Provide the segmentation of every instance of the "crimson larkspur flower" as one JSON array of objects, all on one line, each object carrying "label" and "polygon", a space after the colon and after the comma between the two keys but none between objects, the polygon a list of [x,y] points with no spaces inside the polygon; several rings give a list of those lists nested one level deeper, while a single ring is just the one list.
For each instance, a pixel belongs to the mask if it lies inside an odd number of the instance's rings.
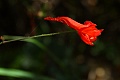
[{"label": "crimson larkspur flower", "polygon": [[79,23],[72,19],[68,17],[57,17],[55,18],[51,17],[47,17],[43,19],[46,19],[44,20],[56,21],[61,22],[68,25],[70,27],[76,30],[81,38],[86,44],[90,45],[94,45],[93,42],[95,42],[97,40],[97,36],[101,35],[101,32],[104,30],[102,29],[99,30],[95,27],[98,26],[90,21],[85,21],[84,24]]}]

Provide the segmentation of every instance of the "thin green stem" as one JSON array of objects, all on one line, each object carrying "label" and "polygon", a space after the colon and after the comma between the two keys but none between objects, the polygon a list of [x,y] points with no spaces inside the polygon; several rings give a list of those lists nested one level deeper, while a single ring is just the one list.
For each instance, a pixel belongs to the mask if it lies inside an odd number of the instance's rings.
[{"label": "thin green stem", "polygon": [[10,36],[6,35],[8,36],[3,36],[5,40],[9,38],[10,39],[11,38],[15,38],[11,40],[5,41],[4,41],[1,43],[0,44],[3,44],[16,41],[19,41],[32,38],[36,38],[40,37],[49,36],[60,34],[69,33],[74,31],[63,31],[65,32],[60,32],[54,33],[44,34],[32,36],[28,37],[18,36]]}]

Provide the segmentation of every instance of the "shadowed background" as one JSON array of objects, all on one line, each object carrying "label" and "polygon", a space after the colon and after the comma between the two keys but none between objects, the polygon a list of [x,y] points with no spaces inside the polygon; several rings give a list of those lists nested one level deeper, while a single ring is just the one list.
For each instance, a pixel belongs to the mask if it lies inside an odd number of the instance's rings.
[{"label": "shadowed background", "polygon": [[71,29],[62,23],[45,21],[43,17],[49,16],[54,17],[63,16],[67,16],[81,23],[84,23],[84,21],[89,20],[97,24],[97,29],[104,29],[101,36],[99,36],[97,41],[95,42],[95,46],[90,46],[84,43],[76,32],[66,33],[52,36],[48,36],[31,39],[24,41],[17,41],[4,44],[0,45],[0,80],[120,80],[120,37],[119,38],[120,30],[120,25],[119,27],[120,21],[120,0],[0,0],[0,36],[6,35],[10,35],[12,40],[12,36],[31,36],[40,34],[44,34],[58,32],[70,31]]}]

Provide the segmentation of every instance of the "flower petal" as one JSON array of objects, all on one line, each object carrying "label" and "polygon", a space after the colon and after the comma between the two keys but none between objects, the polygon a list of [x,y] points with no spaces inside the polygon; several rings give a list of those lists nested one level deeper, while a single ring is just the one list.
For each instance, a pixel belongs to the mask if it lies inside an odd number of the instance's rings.
[{"label": "flower petal", "polygon": [[82,28],[81,31],[85,34],[87,34],[91,36],[99,36],[103,30],[104,29],[99,30],[96,28],[96,24],[95,24],[90,21],[85,21],[87,22],[83,23],[89,27]]},{"label": "flower petal", "polygon": [[87,34],[83,34],[80,32],[78,32],[78,33],[81,38],[86,44],[94,46],[92,45],[94,45],[93,42],[92,42]]},{"label": "flower petal", "polygon": [[90,21],[86,21],[85,20],[84,25],[87,25],[88,27],[91,26],[95,26],[93,27],[98,26]]},{"label": "flower petal", "polygon": [[48,20],[61,22],[68,25],[70,27],[76,30],[78,30],[84,27],[87,27],[84,25],[79,23],[72,19],[68,17],[57,17],[55,18],[51,17],[47,17],[43,19]]}]

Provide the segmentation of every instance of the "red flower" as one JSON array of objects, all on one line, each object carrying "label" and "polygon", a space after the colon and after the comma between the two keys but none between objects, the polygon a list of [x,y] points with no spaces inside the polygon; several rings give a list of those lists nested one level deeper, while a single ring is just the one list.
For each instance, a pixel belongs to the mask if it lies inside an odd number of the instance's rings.
[{"label": "red flower", "polygon": [[55,18],[49,17],[47,17],[43,19],[48,20],[61,22],[68,25],[70,27],[76,30],[80,36],[83,41],[87,44],[90,45],[94,45],[93,42],[96,41],[97,37],[98,36],[102,34],[100,33],[104,30],[103,29],[99,30],[95,27],[98,26],[90,21],[85,21],[84,24],[79,23],[68,17],[59,17]]}]

